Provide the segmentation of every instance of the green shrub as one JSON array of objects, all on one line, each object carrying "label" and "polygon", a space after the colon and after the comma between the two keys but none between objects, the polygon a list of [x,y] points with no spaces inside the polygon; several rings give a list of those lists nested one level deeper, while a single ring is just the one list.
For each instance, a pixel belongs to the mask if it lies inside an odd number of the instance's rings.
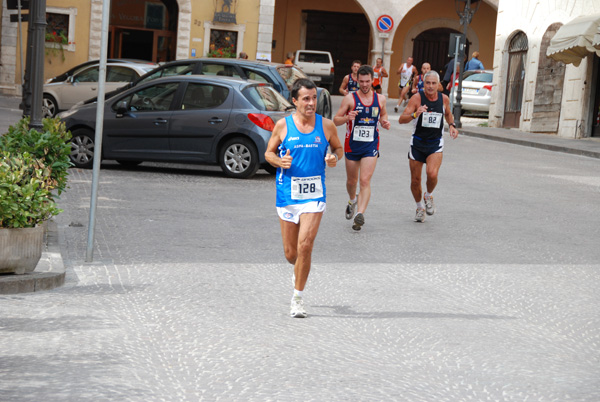
[{"label": "green shrub", "polygon": [[72,164],[69,158],[71,148],[69,142],[71,135],[59,118],[47,118],[42,120],[43,127],[41,131],[29,128],[30,117],[25,117],[16,124],[8,129],[7,133],[0,137],[0,152],[10,153],[16,156],[21,154],[28,153],[34,157],[43,161],[44,166],[48,167],[51,171],[49,185],[52,189],[56,189],[59,196],[66,188],[67,184],[68,169]]},{"label": "green shrub", "polygon": [[42,160],[38,159],[26,152],[21,155],[15,156],[9,153],[0,153],[0,228],[20,228],[33,227],[63,211],[56,206],[51,194],[52,188],[50,184],[53,180],[51,176],[51,169],[45,166]]},{"label": "green shrub", "polygon": [[57,208],[56,199],[67,187],[68,168],[72,165],[69,158],[70,150],[70,134],[58,118],[42,120],[43,130],[29,129],[29,118],[26,117],[10,128],[6,134],[0,136],[0,228],[14,228],[33,227],[63,211]]}]

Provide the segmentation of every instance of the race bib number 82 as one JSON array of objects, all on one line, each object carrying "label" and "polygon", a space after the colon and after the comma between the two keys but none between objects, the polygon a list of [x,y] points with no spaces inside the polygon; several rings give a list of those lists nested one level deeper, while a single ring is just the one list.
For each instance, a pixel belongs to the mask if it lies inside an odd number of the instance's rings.
[{"label": "race bib number 82", "polygon": [[423,113],[422,114],[422,119],[421,123],[422,127],[435,128],[440,128],[441,126],[443,116],[442,113],[434,112],[425,112]]}]

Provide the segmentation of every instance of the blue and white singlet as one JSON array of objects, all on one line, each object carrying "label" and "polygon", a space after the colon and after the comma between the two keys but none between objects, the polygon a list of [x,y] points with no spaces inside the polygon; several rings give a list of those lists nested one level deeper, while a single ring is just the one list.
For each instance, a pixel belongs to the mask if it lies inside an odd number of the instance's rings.
[{"label": "blue and white singlet", "polygon": [[324,159],[327,153],[329,143],[324,133],[322,120],[322,116],[317,114],[315,128],[311,133],[302,133],[296,128],[292,115],[286,117],[287,135],[279,147],[279,156],[283,157],[289,148],[290,155],[293,159],[290,169],[277,168],[276,181],[277,195],[276,206],[279,207],[316,201],[326,202],[325,171],[326,164]]}]

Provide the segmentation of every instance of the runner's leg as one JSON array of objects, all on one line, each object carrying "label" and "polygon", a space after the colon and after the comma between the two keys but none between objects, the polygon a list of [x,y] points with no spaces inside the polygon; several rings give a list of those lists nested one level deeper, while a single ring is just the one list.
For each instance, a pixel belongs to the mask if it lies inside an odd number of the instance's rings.
[{"label": "runner's leg", "polygon": [[370,186],[371,179],[374,173],[378,157],[366,157],[361,159],[360,164],[360,190],[358,200],[357,212],[364,214],[368,205],[370,199],[371,193],[371,184]]},{"label": "runner's leg", "polygon": [[300,220],[299,225],[300,229],[298,234],[297,251],[297,259],[294,267],[296,280],[295,289],[300,291],[304,290],[311,267],[312,252],[315,241],[323,214],[323,212],[317,213],[304,213],[300,215]]},{"label": "runner's leg", "polygon": [[428,193],[432,193],[437,185],[438,181],[438,173],[442,162],[443,156],[443,152],[439,152],[429,155],[426,160],[427,161],[426,172],[426,185]]}]

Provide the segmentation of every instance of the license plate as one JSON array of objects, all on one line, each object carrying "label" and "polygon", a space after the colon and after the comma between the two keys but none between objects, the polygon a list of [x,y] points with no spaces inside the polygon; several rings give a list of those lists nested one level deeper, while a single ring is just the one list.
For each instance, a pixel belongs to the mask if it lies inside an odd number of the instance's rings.
[{"label": "license plate", "polygon": [[470,94],[476,94],[478,93],[478,89],[472,88],[463,88],[463,93]]},{"label": "license plate", "polygon": [[309,76],[307,77],[313,81],[321,81],[321,77],[319,76]]}]

